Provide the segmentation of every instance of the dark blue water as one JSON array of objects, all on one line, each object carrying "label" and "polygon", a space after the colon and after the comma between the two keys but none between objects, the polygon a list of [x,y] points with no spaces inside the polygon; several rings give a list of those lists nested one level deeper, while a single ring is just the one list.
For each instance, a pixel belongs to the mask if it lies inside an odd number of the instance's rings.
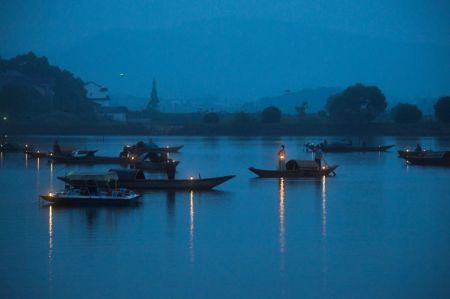
[{"label": "dark blue water", "polygon": [[[310,154],[303,151],[303,143],[321,138],[172,138],[154,138],[160,145],[185,144],[182,153],[171,156],[180,161],[177,177],[199,176],[203,177],[236,174],[236,178],[218,187],[216,192],[146,192],[141,206],[124,208],[100,207],[66,208],[41,205],[38,200],[39,194],[63,188],[57,177],[73,170],[104,170],[114,167],[106,165],[91,167],[51,165],[44,160],[27,160],[23,154],[1,154],[0,163],[0,297],[66,298],[103,297],[187,298],[191,297],[236,298],[254,297],[263,298],[321,298],[450,298],[450,168],[407,166],[396,154],[395,150],[421,142],[424,148],[450,149],[450,138],[375,138],[366,142],[376,144],[396,144],[397,148],[386,153],[327,154],[325,158],[329,164],[340,164],[335,178],[298,180],[256,179],[247,167],[275,168],[278,145],[285,143],[288,158],[311,158]],[[61,144],[74,146],[80,149],[99,149],[98,155],[117,155],[124,144],[133,143],[141,139],[134,137],[72,137],[59,139]],[[54,137],[22,137],[20,141],[37,144],[43,150],[50,150]]]}]

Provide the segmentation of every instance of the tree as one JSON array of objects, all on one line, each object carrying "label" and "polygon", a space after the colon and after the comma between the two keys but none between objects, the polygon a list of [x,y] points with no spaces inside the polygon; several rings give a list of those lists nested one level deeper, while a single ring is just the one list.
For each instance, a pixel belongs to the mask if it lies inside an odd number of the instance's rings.
[{"label": "tree", "polygon": [[402,124],[411,123],[418,123],[422,118],[422,113],[420,109],[416,105],[404,103],[400,103],[392,109],[392,112],[394,117],[394,121],[397,123],[404,123]]},{"label": "tree", "polygon": [[281,112],[277,107],[273,106],[269,106],[262,111],[262,117],[261,121],[264,123],[279,123],[281,119]]},{"label": "tree", "polygon": [[436,118],[440,121],[444,123],[450,123],[450,96],[444,96],[440,98],[439,98],[435,105],[434,104],[435,114]]},{"label": "tree", "polygon": [[150,98],[150,100],[147,107],[147,110],[156,111],[158,110],[158,108],[160,101],[157,93],[156,82],[157,81],[153,80],[151,93]]},{"label": "tree", "polygon": [[[86,92],[83,81],[79,78],[75,77],[71,72],[59,69],[58,67],[50,65],[46,57],[38,57],[32,52],[17,56],[8,60],[0,59],[0,72],[7,73],[13,71],[21,74],[16,79],[12,79],[14,84],[20,88],[28,100],[26,105],[22,103],[23,109],[27,109],[27,105],[31,107],[30,111],[38,112],[56,110],[82,115],[90,114],[94,114],[94,104],[86,98]],[[41,89],[46,89],[47,91],[43,93]],[[15,105],[22,102],[16,101]]]},{"label": "tree", "polygon": [[297,112],[299,115],[299,117],[304,117],[306,115],[306,111],[308,108],[308,102],[305,101],[304,100],[300,106],[296,106],[295,108]]},{"label": "tree", "polygon": [[367,123],[373,120],[383,112],[384,112],[387,106],[386,98],[379,88],[375,86],[368,86],[358,83],[354,85],[347,87],[344,91],[329,98],[325,108],[331,119],[339,122],[354,123]]},{"label": "tree", "polygon": [[250,113],[242,112],[237,112],[234,116],[232,122],[233,124],[238,126],[249,125],[255,124],[256,121],[255,120]]},{"label": "tree", "polygon": [[220,120],[218,114],[213,112],[211,112],[206,114],[205,114],[203,118],[203,122],[207,124],[218,124]]}]

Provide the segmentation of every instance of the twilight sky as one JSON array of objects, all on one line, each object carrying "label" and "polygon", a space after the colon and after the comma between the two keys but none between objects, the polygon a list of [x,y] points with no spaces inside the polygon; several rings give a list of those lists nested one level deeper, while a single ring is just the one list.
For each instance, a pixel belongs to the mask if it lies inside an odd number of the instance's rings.
[{"label": "twilight sky", "polygon": [[[28,0],[16,1],[2,0],[0,6],[0,56],[9,57],[32,50],[48,57],[51,62],[69,69],[86,80],[94,80],[109,86],[112,92],[128,93],[142,96],[148,93],[151,78],[156,76],[167,97],[196,96],[210,94],[225,97],[254,97],[279,93],[286,88],[296,90],[304,87],[343,86],[359,81],[380,85],[387,95],[398,97],[435,96],[450,92],[450,1],[389,0],[367,1],[332,0],[306,1],[237,0],[217,1],[208,0],[190,1],[155,0],[151,1],[100,1]],[[146,67],[141,69],[136,61],[128,63],[122,52],[111,52],[111,47],[126,46],[130,56],[138,56]],[[360,56],[355,64],[349,66],[353,71],[342,67],[353,58],[352,43],[358,44],[354,49]],[[132,78],[127,82],[119,82],[114,70],[128,72]],[[266,40],[270,49],[261,57],[257,56],[264,44],[262,40]],[[331,52],[336,52],[336,65],[330,64]],[[319,72],[314,68],[331,71],[333,76]],[[199,73],[187,72],[185,68],[195,69],[197,64]],[[302,48],[307,54],[303,60],[295,57],[302,54]],[[109,55],[122,55],[117,59],[104,59]],[[312,78],[301,72],[306,68],[312,73]],[[399,60],[398,68],[387,65]],[[290,66],[300,71],[282,71]],[[230,66],[242,68],[242,71],[232,71]],[[365,56],[360,52],[369,52],[376,47],[372,54]],[[171,42],[155,40],[162,36]],[[280,34],[287,34],[284,40],[279,39]],[[217,20],[228,20],[217,26]],[[189,43],[189,32],[192,32],[192,43]],[[175,43],[174,39],[182,40],[182,45]],[[243,39],[235,38],[242,31]],[[388,78],[380,73],[392,73]],[[300,40],[308,41],[306,45],[301,45]],[[222,65],[221,61],[229,61],[228,65]],[[272,66],[275,72],[268,75]],[[236,78],[241,73],[241,83]],[[189,65],[185,60],[196,62]],[[94,60],[98,67],[91,66]],[[111,66],[116,60],[118,66]],[[409,59],[404,59],[404,51]],[[209,49],[210,39],[213,46]],[[386,68],[380,66],[386,63]]]}]

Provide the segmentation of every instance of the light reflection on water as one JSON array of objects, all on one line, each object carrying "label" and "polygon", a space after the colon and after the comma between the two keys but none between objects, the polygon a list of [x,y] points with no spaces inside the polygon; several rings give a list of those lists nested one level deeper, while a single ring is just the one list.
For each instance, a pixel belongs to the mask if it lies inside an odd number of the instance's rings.
[{"label": "light reflection on water", "polygon": [[285,233],[285,197],[284,182],[284,178],[280,178],[279,181],[279,244],[281,259],[281,265],[280,267],[283,272],[285,268],[285,261],[284,256],[286,244]]},{"label": "light reflection on water", "polygon": [[326,187],[327,177],[323,176],[322,179],[322,236],[325,241],[326,237],[326,224],[327,226],[326,219],[327,215],[326,206]]},{"label": "light reflection on water", "polygon": [[[39,207],[35,201],[37,195],[62,189],[64,185],[56,178],[61,172],[107,170],[115,166],[68,166],[47,164],[45,159],[24,159],[23,154],[0,155],[2,193],[0,203],[0,259],[0,297],[74,297],[84,290],[95,297],[208,297],[211,293],[221,297],[383,297],[387,294],[394,294],[398,297],[450,297],[441,277],[450,277],[450,260],[448,180],[450,169],[406,166],[393,151],[382,154],[326,154],[327,163],[339,165],[336,177],[313,179],[255,179],[246,167],[274,168],[274,157],[281,142],[285,144],[290,158],[309,159],[311,154],[301,151],[301,145],[313,139],[282,138],[212,138],[161,138],[162,144],[184,144],[183,152],[171,155],[181,162],[176,177],[187,177],[194,173],[201,173],[202,177],[236,174],[236,178],[219,187],[217,192],[149,192],[144,194],[142,204],[137,207],[115,208],[95,207],[62,208],[54,206]],[[63,140],[59,142],[82,148],[99,148],[99,154],[116,155],[124,143],[132,143],[139,138],[125,137],[99,139],[84,137]],[[450,139],[437,141],[431,138],[424,138],[424,147],[441,145],[450,147]],[[53,138],[42,139],[41,150],[51,146]],[[397,139],[401,147],[410,144],[409,139]],[[39,283],[35,277],[47,277],[48,284]],[[381,143],[397,143],[388,138]]]},{"label": "light reflection on water", "polygon": [[189,210],[189,221],[190,219],[189,226],[189,249],[190,259],[191,263],[193,263],[195,259],[194,244],[194,228],[195,230],[194,223],[194,191],[190,190]]}]

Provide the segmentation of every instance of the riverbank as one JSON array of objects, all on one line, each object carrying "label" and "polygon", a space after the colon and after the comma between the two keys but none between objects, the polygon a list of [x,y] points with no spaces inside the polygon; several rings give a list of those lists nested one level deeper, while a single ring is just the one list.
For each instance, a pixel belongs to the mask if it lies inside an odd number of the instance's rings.
[{"label": "riverbank", "polygon": [[2,126],[2,132],[11,135],[95,135],[103,136],[122,135],[180,136],[316,136],[320,135],[335,136],[450,136],[450,126],[435,122],[404,125],[389,123],[375,123],[363,125],[350,125],[319,123],[321,124],[295,123],[265,124],[256,123],[236,124],[161,124],[146,124],[109,122],[105,123],[80,123],[76,125],[60,124],[61,125],[29,124],[25,124],[10,126]]}]

